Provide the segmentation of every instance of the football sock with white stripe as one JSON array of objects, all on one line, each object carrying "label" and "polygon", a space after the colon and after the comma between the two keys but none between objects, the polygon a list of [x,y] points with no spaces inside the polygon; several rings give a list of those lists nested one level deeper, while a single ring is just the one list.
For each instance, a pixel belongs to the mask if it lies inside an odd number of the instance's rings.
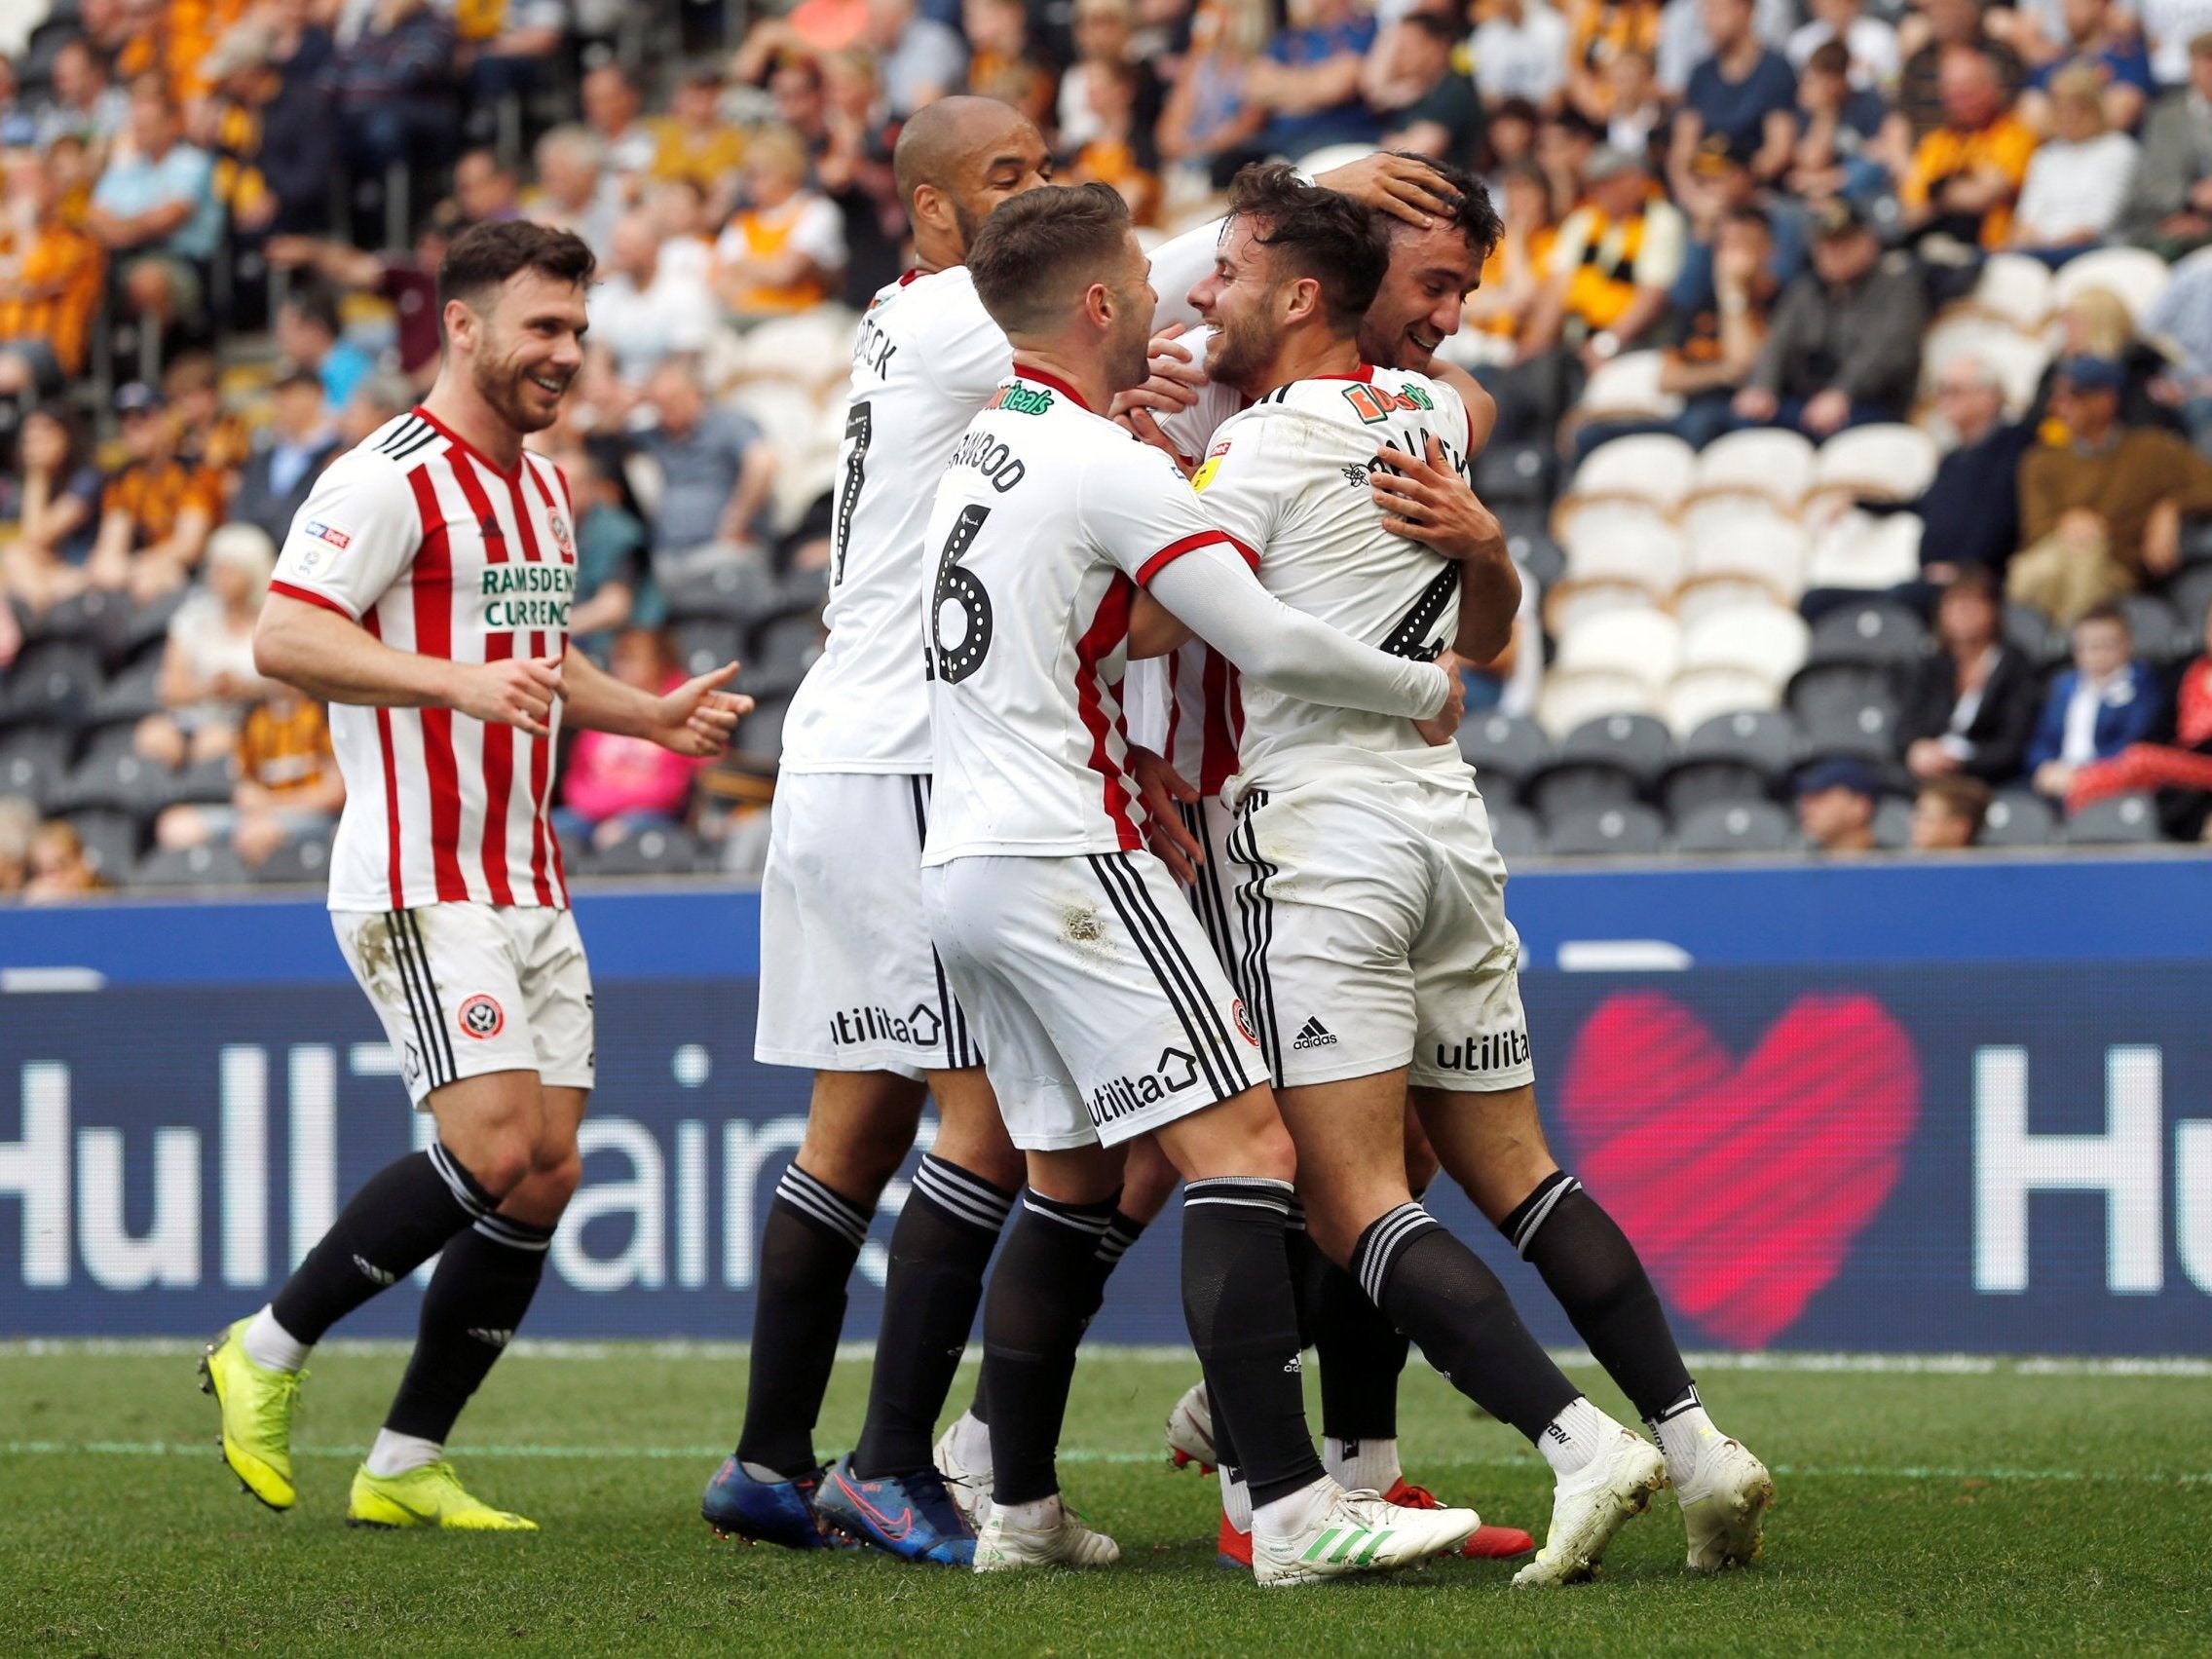
[{"label": "football sock with white stripe", "polygon": [[1059,1491],[1055,1458],[1080,1338],[1087,1319],[1086,1304],[1100,1244],[1114,1210],[1113,1199],[1087,1205],[1062,1201],[1026,1190],[992,1278],[985,1312],[985,1370],[990,1400],[994,1500],[999,1507],[1037,1502]]},{"label": "football sock with white stripe", "polygon": [[1653,1422],[1683,1402],[1692,1382],[1655,1291],[1633,1248],[1616,1223],[1572,1176],[1555,1169],[1499,1225],[1520,1256],[1534,1265],[1597,1362],[1621,1387],[1641,1416]]},{"label": "football sock with white stripe", "polygon": [[[1086,1326],[1103,1304],[1106,1284],[1128,1252],[1143,1234],[1147,1224],[1116,1209],[1100,1240],[1096,1257],[1097,1280],[1084,1314]],[[964,1435],[971,1428],[981,1429],[989,1423],[988,1395],[980,1369],[977,1383],[971,1403],[959,1425]]]},{"label": "football sock with white stripe", "polygon": [[423,1299],[416,1346],[384,1426],[393,1433],[442,1445],[458,1416],[516,1333],[539,1288],[554,1230],[494,1213],[458,1234],[447,1244]]},{"label": "football sock with white stripe", "polygon": [[297,1343],[311,1347],[340,1319],[418,1267],[473,1222],[494,1212],[499,1201],[440,1144],[390,1163],[365,1183],[273,1300],[270,1315]]},{"label": "football sock with white stripe", "polygon": [[780,1179],[762,1232],[745,1417],[735,1453],[754,1479],[795,1479],[816,1468],[813,1433],[835,1359],[846,1304],[846,1284],[867,1233],[872,1208],[839,1193],[793,1162]]},{"label": "football sock with white stripe", "polygon": [[924,1157],[890,1240],[889,1264],[865,1425],[852,1455],[853,1472],[864,1481],[912,1474],[930,1465],[932,1435],[973,1326],[983,1288],[983,1275],[1016,1195],[947,1160],[930,1155]]},{"label": "football sock with white stripe", "polygon": [[1525,1328],[1499,1279],[1476,1255],[1414,1203],[1407,1202],[1380,1217],[1364,1231],[1353,1254],[1353,1267],[1364,1290],[1421,1349],[1431,1365],[1480,1407],[1540,1446],[1545,1429],[1579,1394]]},{"label": "football sock with white stripe", "polygon": [[1287,1182],[1233,1176],[1187,1183],[1183,1203],[1182,1292],[1186,1323],[1206,1377],[1218,1438],[1225,1422],[1256,1509],[1325,1478],[1305,1422],[1296,1312],[1284,1231],[1293,1195]]},{"label": "football sock with white stripe", "polygon": [[[1300,1304],[1302,1329],[1313,1347],[1320,1372],[1321,1430],[1325,1443],[1325,1462],[1329,1462],[1328,1448],[1342,1443],[1395,1446],[1400,1376],[1409,1351],[1409,1341],[1367,1296],[1353,1276],[1330,1260],[1299,1231],[1291,1240],[1293,1274]],[[1348,1487],[1363,1487],[1370,1483],[1343,1481]]]}]

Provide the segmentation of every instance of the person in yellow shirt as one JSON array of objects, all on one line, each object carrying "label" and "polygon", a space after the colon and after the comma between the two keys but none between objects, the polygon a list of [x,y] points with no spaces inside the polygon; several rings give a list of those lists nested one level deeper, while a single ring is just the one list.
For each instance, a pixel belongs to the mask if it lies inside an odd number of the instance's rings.
[{"label": "person in yellow shirt", "polygon": [[2004,247],[2009,235],[2014,206],[2039,140],[2009,105],[1997,65],[1987,55],[1970,45],[1946,49],[1939,63],[1939,86],[1945,120],[1919,140],[1898,193],[1907,228],[1921,237],[1942,237],[1990,251]]},{"label": "person in yellow shirt", "polygon": [[83,372],[93,320],[102,299],[105,254],[99,244],[82,230],[65,223],[60,214],[60,180],[36,151],[14,152],[6,167],[6,204],[0,211],[0,395],[19,396],[28,391],[59,392],[64,379]]},{"label": "person in yellow shirt", "polygon": [[720,108],[725,83],[720,67],[710,62],[697,62],[683,69],[671,94],[669,115],[649,122],[657,141],[648,176],[656,181],[689,181],[699,186],[719,215],[728,212],[745,151],[744,135],[722,119]]},{"label": "person in yellow shirt", "polygon": [[740,320],[795,314],[821,304],[831,293],[846,263],[843,220],[834,203],[806,187],[807,172],[806,153],[796,136],[784,128],[765,128],[756,132],[748,143],[743,175],[747,205],[731,217],[716,245],[714,290],[726,308]]}]

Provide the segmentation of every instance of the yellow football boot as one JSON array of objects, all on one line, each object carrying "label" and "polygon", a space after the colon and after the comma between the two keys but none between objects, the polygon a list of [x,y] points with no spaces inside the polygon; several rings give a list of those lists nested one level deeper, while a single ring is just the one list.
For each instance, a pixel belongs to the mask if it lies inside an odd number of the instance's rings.
[{"label": "yellow football boot", "polygon": [[249,1319],[240,1319],[207,1346],[200,1363],[201,1388],[215,1398],[221,1411],[221,1456],[248,1493],[279,1513],[290,1509],[296,1500],[290,1445],[292,1421],[304,1374],[268,1370],[254,1363],[244,1350],[243,1338]]},{"label": "yellow football boot", "polygon": [[469,1493],[462,1486],[452,1465],[441,1460],[393,1477],[378,1477],[362,1464],[354,1477],[346,1519],[348,1526],[386,1528],[428,1527],[459,1529],[527,1531],[539,1530],[536,1523],[518,1515],[494,1509]]}]

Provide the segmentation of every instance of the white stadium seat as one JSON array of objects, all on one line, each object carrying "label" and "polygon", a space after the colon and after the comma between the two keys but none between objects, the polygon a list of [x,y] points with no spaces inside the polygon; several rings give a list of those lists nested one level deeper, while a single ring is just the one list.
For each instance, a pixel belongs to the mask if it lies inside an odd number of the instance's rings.
[{"label": "white stadium seat", "polygon": [[1548,673],[1537,702],[1536,719],[1555,740],[1563,739],[1568,733],[1594,717],[1618,713],[1652,713],[1655,703],[1650,683],[1641,676],[1605,671],[1566,671],[1556,667]]},{"label": "white stadium seat", "polygon": [[2131,319],[2139,328],[2167,286],[2173,274],[2163,260],[2146,249],[2122,246],[2102,248],[2073,259],[2057,273],[2052,285],[2051,310],[2061,309],[2085,289],[2100,287],[2115,293],[2127,306]]},{"label": "white stadium seat", "polygon": [[1785,510],[1794,510],[1813,484],[1815,462],[1814,445],[1800,434],[1782,429],[1755,429],[1728,434],[1714,440],[1698,457],[1690,501],[1716,494],[1759,497]]},{"label": "white stadium seat", "polygon": [[1937,322],[1923,342],[1921,392],[1930,394],[1942,367],[1958,356],[1968,355],[1981,358],[2004,385],[2007,417],[2018,420],[2028,410],[2052,353],[2050,346],[2040,338],[2022,335],[2008,325],[1980,317],[1962,314]]},{"label": "white stadium seat", "polygon": [[1767,503],[1735,497],[1709,497],[1685,509],[1683,523],[1684,548],[1683,586],[1716,576],[1760,582],[1775,600],[1791,603],[1803,589],[1809,547],[1807,531]]},{"label": "white stadium seat", "polygon": [[1592,617],[1618,610],[1650,610],[1657,596],[1644,585],[1597,578],[1590,581],[1562,581],[1545,593],[1543,604],[1546,626],[1554,638],[1560,637]]},{"label": "white stadium seat", "polygon": [[1916,513],[1904,512],[1877,515],[1856,510],[1847,513],[1816,541],[1806,575],[1809,588],[1885,589],[1918,578],[1920,570],[1919,548],[1924,524]]},{"label": "white stadium seat", "polygon": [[1775,687],[1786,682],[1806,660],[1810,646],[1810,629],[1796,612],[1775,604],[1737,605],[1703,617],[1684,631],[1680,660],[1682,670],[1724,667],[1751,671]]},{"label": "white stadium seat", "polygon": [[820,418],[820,406],[814,396],[802,386],[774,379],[744,382],[726,395],[722,401],[749,417],[759,428],[765,437],[789,459],[806,454]]},{"label": "white stadium seat", "polygon": [[1640,585],[1655,597],[1664,596],[1679,583],[1685,555],[1682,533],[1647,503],[1625,499],[1591,502],[1571,517],[1559,542],[1566,558],[1566,581],[1621,581]]},{"label": "white stadium seat", "polygon": [[815,387],[827,386],[848,375],[858,319],[844,307],[826,306],[810,312],[765,321],[744,335],[741,368],[747,377],[781,379]]},{"label": "white stadium seat", "polygon": [[1971,309],[2006,322],[2024,334],[2038,331],[2053,307],[2051,271],[2041,261],[2022,254],[2001,253],[1989,257],[1967,303]]},{"label": "white stadium seat", "polygon": [[1664,689],[1660,713],[1678,739],[1685,738],[1709,718],[1723,714],[1774,708],[1779,702],[1780,686],[1753,671],[1727,665],[1684,669]]},{"label": "white stadium seat", "polygon": [[1588,381],[1573,414],[1579,424],[1632,420],[1671,421],[1683,411],[1682,397],[1660,391],[1659,378],[1665,356],[1655,351],[1625,353],[1598,365]]},{"label": "white stadium seat", "polygon": [[1672,677],[1680,661],[1682,643],[1680,626],[1667,613],[1649,607],[1611,610],[1581,620],[1559,636],[1555,670],[1610,672],[1636,677],[1655,691]]},{"label": "white stadium seat", "polygon": [[1646,501],[1668,512],[1679,506],[1691,487],[1696,455],[1682,438],[1657,434],[1625,436],[1598,446],[1584,460],[1576,471],[1561,508],[1593,498],[1625,496]]},{"label": "white stadium seat", "polygon": [[1910,501],[1922,494],[1933,476],[1940,457],[1934,440],[1919,429],[1901,424],[1885,423],[1853,428],[1834,434],[1818,450],[1816,463],[1816,488],[1821,491],[1840,490],[1856,496],[1888,501]]}]

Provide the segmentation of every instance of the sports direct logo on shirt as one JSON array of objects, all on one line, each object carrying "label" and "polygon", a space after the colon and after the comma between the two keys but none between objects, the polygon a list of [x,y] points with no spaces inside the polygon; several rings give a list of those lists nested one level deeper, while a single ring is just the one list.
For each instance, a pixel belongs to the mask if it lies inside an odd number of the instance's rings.
[{"label": "sports direct logo on shirt", "polygon": [[350,534],[324,522],[317,520],[306,524],[304,534],[342,551],[350,547],[352,538]]},{"label": "sports direct logo on shirt", "polygon": [[526,562],[486,565],[480,572],[481,626],[488,632],[544,629],[565,631],[569,626],[576,583],[575,567],[549,563]]}]

